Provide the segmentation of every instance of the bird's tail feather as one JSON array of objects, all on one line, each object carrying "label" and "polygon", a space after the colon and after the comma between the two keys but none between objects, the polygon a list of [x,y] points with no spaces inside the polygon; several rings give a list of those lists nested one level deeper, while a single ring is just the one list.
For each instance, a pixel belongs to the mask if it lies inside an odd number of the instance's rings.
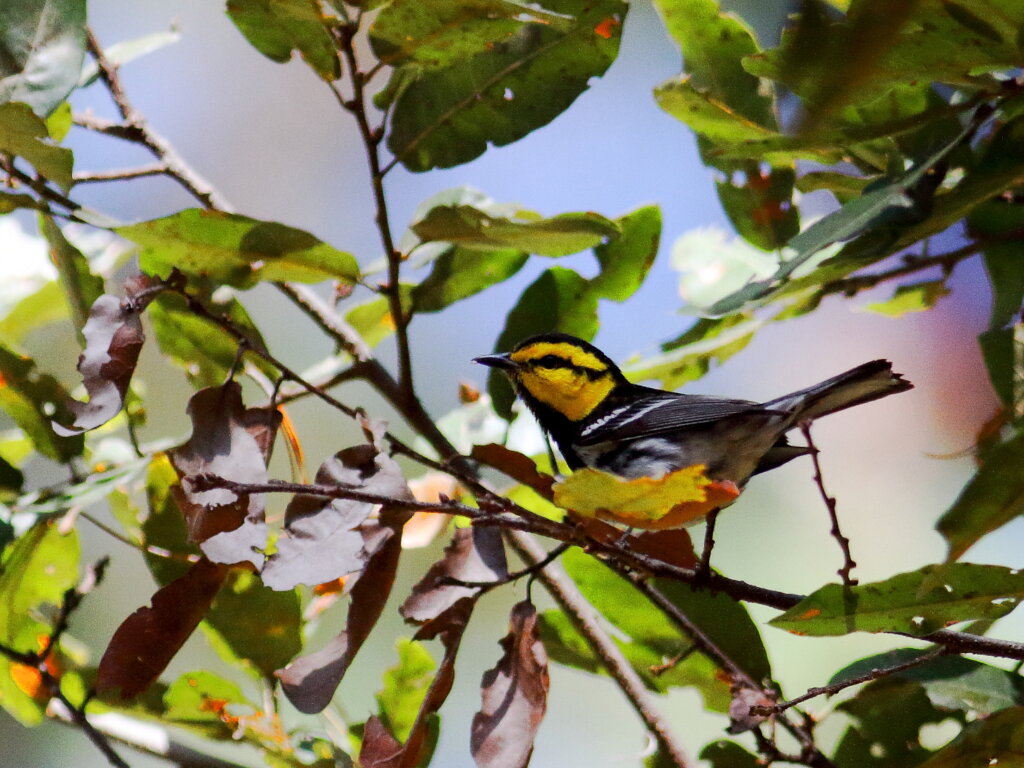
[{"label": "bird's tail feather", "polygon": [[793,412],[793,423],[816,418],[853,406],[913,388],[913,384],[892,371],[892,363],[886,360],[874,360],[815,385],[764,404],[767,408]]}]

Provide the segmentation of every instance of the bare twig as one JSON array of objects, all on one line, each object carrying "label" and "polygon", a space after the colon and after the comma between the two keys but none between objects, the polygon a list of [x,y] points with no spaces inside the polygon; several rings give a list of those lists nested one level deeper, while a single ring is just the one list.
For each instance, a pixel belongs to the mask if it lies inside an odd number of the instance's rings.
[{"label": "bare twig", "polygon": [[837,572],[842,580],[844,587],[852,587],[859,581],[851,576],[852,569],[857,565],[852,558],[849,539],[842,534],[839,524],[837,510],[836,499],[828,494],[824,486],[819,459],[819,451],[813,441],[811,434],[811,424],[808,420],[801,423],[799,427],[807,443],[813,463],[814,473],[814,480],[828,511],[831,523],[830,535],[837,541],[843,556],[843,565]]},{"label": "bare twig", "polygon": [[117,65],[108,59],[91,29],[86,31],[88,48],[99,67],[99,73],[124,121],[119,130],[115,131],[109,126],[105,132],[141,144],[164,165],[164,173],[174,179],[205,207],[230,212],[232,207],[212,186],[184,161],[171,144],[150,127],[142,114],[135,108],[127,97],[119,77]]},{"label": "bare twig", "polygon": [[117,181],[159,175],[167,173],[167,166],[161,162],[131,168],[92,172],[79,172],[73,176],[75,183],[87,183]]},{"label": "bare twig", "polygon": [[750,708],[752,714],[768,715],[782,712],[798,704],[821,695],[832,695],[846,688],[880,679],[924,664],[949,653],[945,647],[936,647],[908,661],[886,667],[874,668],[864,674],[826,686],[809,688],[806,693],[785,702],[779,702],[772,706],[759,706]]}]

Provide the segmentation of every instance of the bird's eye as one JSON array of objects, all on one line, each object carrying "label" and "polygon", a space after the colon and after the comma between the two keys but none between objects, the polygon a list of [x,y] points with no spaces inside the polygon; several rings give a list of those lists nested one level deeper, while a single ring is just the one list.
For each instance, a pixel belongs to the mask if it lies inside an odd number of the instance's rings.
[{"label": "bird's eye", "polygon": [[548,354],[537,359],[533,364],[540,367],[551,368],[566,367],[566,362],[564,359],[552,354]]}]

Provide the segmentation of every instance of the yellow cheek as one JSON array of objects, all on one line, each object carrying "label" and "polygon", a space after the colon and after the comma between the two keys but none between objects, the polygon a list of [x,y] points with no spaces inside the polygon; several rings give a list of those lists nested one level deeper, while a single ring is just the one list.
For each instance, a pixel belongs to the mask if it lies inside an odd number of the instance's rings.
[{"label": "yellow cheek", "polygon": [[608,394],[616,386],[611,376],[593,380],[586,376],[578,374],[569,369],[546,370],[543,374],[527,371],[520,374],[520,381],[533,397],[551,407],[573,421],[578,421],[586,417]]}]

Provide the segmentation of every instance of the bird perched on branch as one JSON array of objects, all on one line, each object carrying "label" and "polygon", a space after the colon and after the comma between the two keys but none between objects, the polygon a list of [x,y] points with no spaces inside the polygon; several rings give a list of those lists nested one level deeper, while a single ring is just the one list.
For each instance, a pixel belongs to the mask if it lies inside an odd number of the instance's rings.
[{"label": "bird perched on branch", "polygon": [[702,464],[709,479],[732,482],[741,488],[753,474],[770,470],[811,451],[809,447],[790,445],[785,434],[803,422],[912,388],[912,384],[893,372],[890,361],[874,360],[807,388],[764,403],[735,399],[669,392],[630,383],[612,360],[593,345],[570,335],[554,333],[527,338],[508,353],[479,356],[475,362],[498,369],[508,376],[515,390],[554,441],[571,469],[594,468],[626,478],[659,477],[684,467]]}]

